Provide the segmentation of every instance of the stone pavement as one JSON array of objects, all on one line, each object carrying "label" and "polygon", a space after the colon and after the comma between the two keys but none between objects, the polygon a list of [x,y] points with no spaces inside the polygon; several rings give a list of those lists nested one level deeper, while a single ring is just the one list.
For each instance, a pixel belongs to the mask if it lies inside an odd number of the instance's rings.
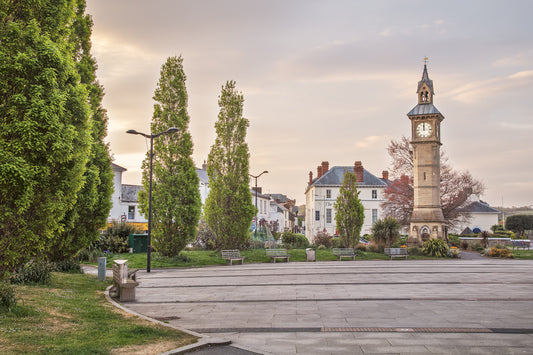
[{"label": "stone pavement", "polygon": [[198,268],[153,270],[149,274],[144,271],[137,272],[137,280],[140,284],[136,291],[136,301],[122,304],[127,308],[144,315],[209,336],[231,339],[235,346],[263,354],[412,354],[416,353],[477,354],[533,354],[533,260],[503,260],[484,258],[475,260],[448,259],[442,260],[345,261],[339,262],[252,264]]}]

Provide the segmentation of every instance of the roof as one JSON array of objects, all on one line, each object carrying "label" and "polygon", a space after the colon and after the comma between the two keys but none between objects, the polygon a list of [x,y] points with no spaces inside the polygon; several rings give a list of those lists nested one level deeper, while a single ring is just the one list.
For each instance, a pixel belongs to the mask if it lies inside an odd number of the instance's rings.
[{"label": "roof", "polygon": [[112,169],[117,171],[122,172],[126,171],[127,169],[120,166],[116,164],[112,163],[111,164]]},{"label": "roof", "polygon": [[459,210],[462,212],[473,213],[500,213],[500,211],[489,206],[488,204],[481,201],[474,201]]},{"label": "roof", "polygon": [[433,85],[433,81],[429,79],[428,73],[427,70],[427,66],[428,65],[424,64],[424,68],[421,81],[418,82],[418,86],[417,91],[418,93],[420,89],[423,84],[426,83],[426,84],[429,88],[430,89],[432,94],[434,94]]},{"label": "roof", "polygon": [[[323,176],[319,178],[314,180],[312,185],[323,186],[328,185],[326,186],[342,185],[342,181],[344,174],[348,171],[353,172],[353,166],[335,166],[327,171]],[[358,182],[358,186],[388,186],[382,179],[377,177],[365,169],[363,169],[363,182]]]},{"label": "roof", "polygon": [[138,202],[138,195],[139,191],[143,188],[142,185],[122,185],[121,190],[121,201],[124,202]]},{"label": "roof", "polygon": [[409,116],[420,115],[437,114],[441,114],[435,106],[431,103],[427,103],[423,104],[419,104],[412,109],[407,115]]},{"label": "roof", "polygon": [[256,193],[258,198],[262,198],[268,200],[270,200],[270,197],[267,195],[265,195],[261,193],[257,193],[256,190],[252,189],[250,189],[253,197],[257,196],[256,195]]}]

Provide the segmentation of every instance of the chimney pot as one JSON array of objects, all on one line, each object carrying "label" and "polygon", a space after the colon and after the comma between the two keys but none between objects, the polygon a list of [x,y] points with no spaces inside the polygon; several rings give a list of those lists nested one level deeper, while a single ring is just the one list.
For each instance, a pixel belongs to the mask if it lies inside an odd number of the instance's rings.
[{"label": "chimney pot", "polygon": [[387,173],[389,172],[385,170],[383,171],[382,172],[382,178],[386,180],[388,180],[389,173]]},{"label": "chimney pot", "polygon": [[312,171],[309,171],[309,185],[313,184],[312,183],[313,178],[313,174]]},{"label": "chimney pot", "polygon": [[323,175],[327,173],[329,169],[329,163],[328,161],[324,161],[321,163],[322,169],[322,173]]}]

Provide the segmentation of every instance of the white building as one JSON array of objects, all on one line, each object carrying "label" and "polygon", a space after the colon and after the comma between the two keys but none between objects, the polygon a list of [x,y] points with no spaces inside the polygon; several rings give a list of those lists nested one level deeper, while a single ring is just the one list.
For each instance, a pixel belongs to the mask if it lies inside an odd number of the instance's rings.
[{"label": "white building", "polygon": [[477,233],[484,231],[491,231],[491,227],[498,224],[498,217],[501,212],[489,206],[489,204],[479,199],[479,196],[474,195],[470,196],[471,202],[459,210],[466,215],[466,221],[452,228],[449,232],[458,234],[462,233],[465,229],[469,228],[470,231]]},{"label": "white building", "polygon": [[112,195],[112,206],[108,218],[108,222],[117,221],[125,221],[125,222],[138,224],[141,228],[146,229],[147,219],[140,213],[138,199],[138,194],[142,187],[141,185],[132,185],[122,184],[122,173],[128,169],[124,168],[112,163],[112,168],[114,175],[113,184],[114,182],[114,191]]},{"label": "white building", "polygon": [[383,212],[380,205],[384,200],[384,189],[389,185],[388,175],[388,171],[383,171],[381,179],[364,169],[360,161],[356,161],[354,166],[335,166],[329,170],[329,162],[323,162],[317,169],[317,177],[313,179],[312,171],[309,174],[309,180],[306,192],[306,211],[305,215],[306,237],[312,242],[318,232],[326,231],[331,236],[336,235],[336,227],[334,203],[337,199],[345,172],[350,171],[355,173],[358,183],[359,198],[364,206],[364,223],[361,230],[361,234],[369,234],[373,225],[378,219],[383,218]]},{"label": "white building", "polygon": [[277,232],[282,232],[290,230],[289,217],[289,210],[285,207],[275,201],[270,201],[270,221],[273,222],[277,221],[278,227]]}]

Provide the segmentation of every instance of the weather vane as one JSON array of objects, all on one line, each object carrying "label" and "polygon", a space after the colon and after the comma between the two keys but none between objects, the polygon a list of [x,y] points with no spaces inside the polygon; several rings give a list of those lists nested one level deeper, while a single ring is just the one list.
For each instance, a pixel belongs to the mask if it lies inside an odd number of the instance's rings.
[{"label": "weather vane", "polygon": [[424,58],[424,64],[426,65],[428,61],[429,60],[427,56]]}]

